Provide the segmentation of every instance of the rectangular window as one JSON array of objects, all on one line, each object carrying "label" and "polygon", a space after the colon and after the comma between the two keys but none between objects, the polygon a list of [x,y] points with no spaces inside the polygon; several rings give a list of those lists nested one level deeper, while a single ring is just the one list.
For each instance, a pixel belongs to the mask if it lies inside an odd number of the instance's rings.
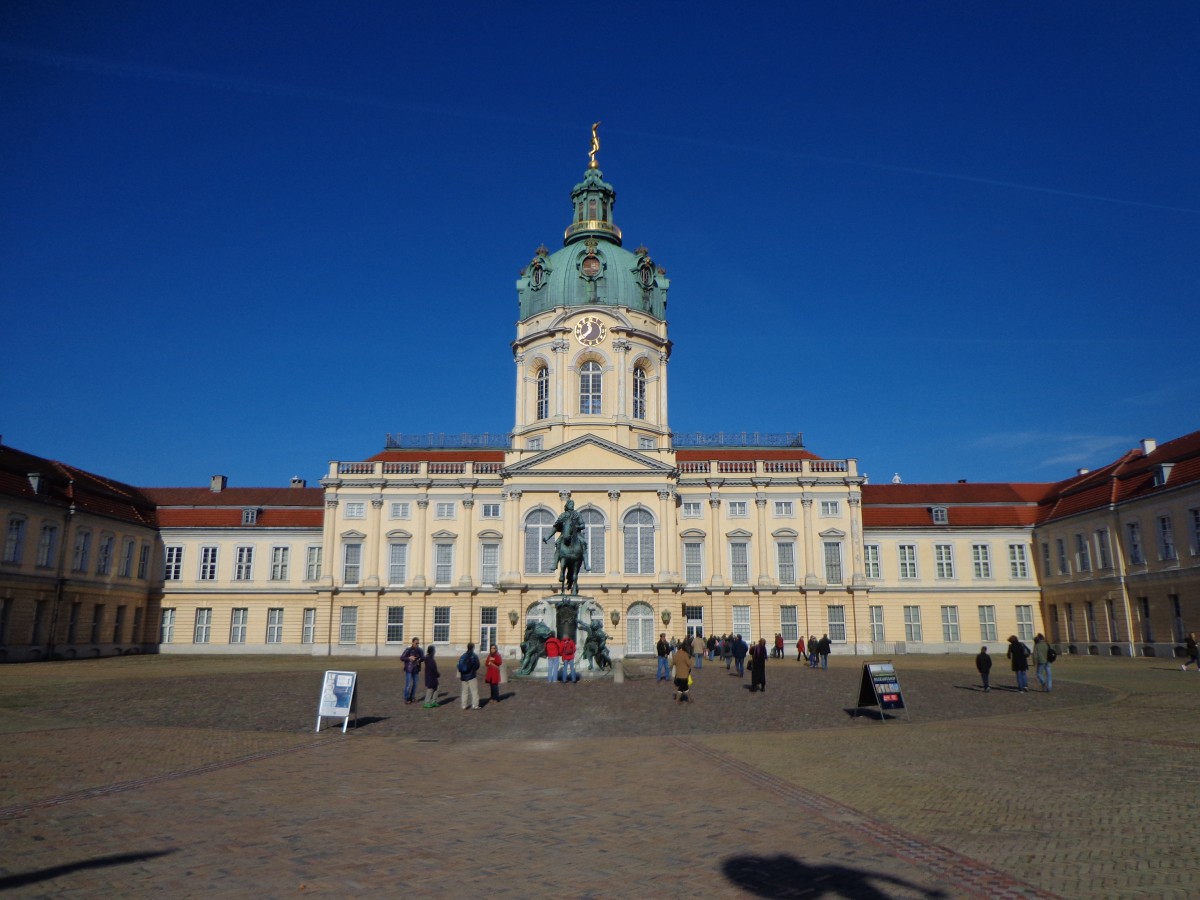
[{"label": "rectangular window", "polygon": [[1109,533],[1107,528],[1100,528],[1095,533],[1095,537],[1098,554],[1098,567],[1102,570],[1107,570],[1112,568],[1111,552],[1109,542]]},{"label": "rectangular window", "polygon": [[1116,614],[1114,601],[1107,598],[1105,602],[1110,632],[1109,640],[1120,640],[1120,634]]},{"label": "rectangular window", "polygon": [[845,606],[841,605],[829,605],[827,610],[828,635],[832,642],[846,642]]},{"label": "rectangular window", "polygon": [[119,576],[127,578],[131,578],[133,574],[133,570],[136,546],[136,542],[132,539],[123,540],[121,559],[119,567]]},{"label": "rectangular window", "polygon": [[745,641],[749,644],[754,644],[751,627],[751,607],[747,605],[734,605],[732,608],[732,614],[733,634],[740,634]]},{"label": "rectangular window", "polygon": [[840,515],[840,501],[834,500],[824,500],[820,502],[820,517],[834,517]]},{"label": "rectangular window", "polygon": [[354,606],[345,606],[340,609],[339,638],[339,644],[357,644],[357,632],[358,608]]},{"label": "rectangular window", "polygon": [[319,580],[322,575],[322,564],[323,548],[319,546],[310,546],[306,548],[305,581],[312,581]]},{"label": "rectangular window", "polygon": [[780,612],[780,630],[787,646],[793,645],[798,640],[798,627],[797,606],[782,606]]},{"label": "rectangular window", "polygon": [[233,608],[231,618],[231,625],[229,642],[232,644],[244,644],[246,641],[246,635],[248,620],[248,608]]},{"label": "rectangular window", "polygon": [[81,603],[73,603],[70,610],[68,623],[67,638],[67,643],[72,645],[76,643],[79,620],[81,612]]},{"label": "rectangular window", "polygon": [[435,548],[435,583],[439,585],[448,585],[452,583],[453,575],[454,545],[450,543],[436,543]]},{"label": "rectangular window", "polygon": [[172,545],[164,547],[164,580],[169,581],[180,580],[181,576],[183,555],[183,546]]},{"label": "rectangular window", "polygon": [[795,548],[795,543],[791,541],[781,541],[776,543],[777,569],[778,581],[782,584],[796,584]]},{"label": "rectangular window", "polygon": [[730,542],[730,566],[731,580],[733,584],[743,585],[749,583],[748,544],[743,541]]},{"label": "rectangular window", "polygon": [[902,544],[898,546],[899,568],[899,577],[902,579],[913,579],[917,578],[917,566],[916,545]]},{"label": "rectangular window", "polygon": [[703,570],[702,566],[703,556],[703,546],[701,542],[685,542],[683,547],[684,565],[684,580],[686,585],[703,585]]},{"label": "rectangular window", "polygon": [[1128,538],[1130,563],[1136,565],[1144,565],[1145,559],[1141,543],[1140,526],[1138,522],[1130,522],[1126,525]]},{"label": "rectangular window", "polygon": [[1142,640],[1147,643],[1152,643],[1154,639],[1152,622],[1149,601],[1149,597],[1139,597],[1137,600],[1137,606],[1141,620],[1142,632]]},{"label": "rectangular window", "polygon": [[411,505],[409,501],[395,501],[390,504],[390,519],[409,519],[411,515]]},{"label": "rectangular window", "polygon": [[267,614],[266,643],[271,644],[275,644],[282,643],[283,625],[283,620],[284,612],[283,608],[269,608]]},{"label": "rectangular window", "polygon": [[1079,573],[1089,573],[1091,570],[1091,562],[1090,549],[1086,535],[1078,532],[1075,536],[1076,548],[1076,559]]},{"label": "rectangular window", "polygon": [[160,631],[160,643],[172,643],[173,641],[176,618],[176,608],[162,608]]},{"label": "rectangular window", "polygon": [[866,578],[878,579],[882,578],[881,569],[880,546],[872,544],[864,546],[864,569]]},{"label": "rectangular window", "polygon": [[109,534],[101,537],[98,553],[98,559],[96,573],[98,575],[108,575],[111,571],[115,538]]},{"label": "rectangular window", "polygon": [[544,443],[543,439],[541,436],[527,439],[526,444],[526,449],[532,451],[539,451],[543,449]]},{"label": "rectangular window", "polygon": [[1030,605],[1019,605],[1016,607],[1017,629],[1017,637],[1023,641],[1028,641],[1033,639],[1034,633],[1034,626],[1033,607]]},{"label": "rectangular window", "polygon": [[936,544],[934,548],[935,554],[935,561],[936,577],[940,579],[954,579],[953,547],[949,544]]},{"label": "rectangular window", "polygon": [[87,570],[88,566],[90,553],[91,531],[82,531],[77,533],[74,547],[72,563],[72,570],[78,572],[83,572]]},{"label": "rectangular window", "polygon": [[826,582],[830,584],[843,584],[842,547],[841,542],[827,541],[824,545],[824,557]]},{"label": "rectangular window", "polygon": [[408,543],[397,542],[389,544],[388,584],[394,586],[404,585],[407,580]]},{"label": "rectangular window", "polygon": [[960,639],[958,608],[957,606],[941,606],[941,613],[944,643],[958,643]]},{"label": "rectangular window", "polygon": [[1041,546],[1042,550],[1042,566],[1043,578],[1052,574],[1051,563],[1051,556],[1050,547],[1048,542],[1042,542]]},{"label": "rectangular window", "polygon": [[792,517],[794,513],[793,501],[775,501],[774,506],[774,513],[776,517]]},{"label": "rectangular window", "polygon": [[434,622],[433,641],[436,643],[448,643],[450,639],[451,615],[451,608],[447,606],[441,606],[434,609]]},{"label": "rectangular window", "polygon": [[455,509],[456,505],[454,502],[437,502],[435,506],[435,517],[438,519],[454,519],[456,511]]},{"label": "rectangular window", "polygon": [[[638,446],[639,450],[651,450],[656,449],[657,443],[655,438],[648,436],[639,436],[638,441]],[[645,418],[644,414],[639,416],[635,405],[635,418]],[[636,405],[636,397],[635,402]]]},{"label": "rectangular window", "polygon": [[206,644],[210,642],[210,638],[212,618],[212,608],[198,608],[195,612],[193,643],[198,644]]},{"label": "rectangular window", "polygon": [[395,644],[404,642],[404,607],[400,606],[389,606],[387,610],[386,635],[386,642]]},{"label": "rectangular window", "polygon": [[357,501],[352,501],[345,504],[344,518],[349,520],[354,519],[365,519],[365,502]]},{"label": "rectangular window", "polygon": [[488,542],[481,545],[480,559],[481,563],[481,585],[495,586],[499,580],[499,554],[500,544],[493,542]]},{"label": "rectangular window", "polygon": [[235,569],[234,580],[239,581],[252,581],[253,567],[254,548],[250,546],[238,546],[235,550]]},{"label": "rectangular window", "polygon": [[497,519],[501,518],[501,504],[496,502],[486,502],[481,504],[481,516],[485,519]]},{"label": "rectangular window", "polygon": [[302,628],[302,644],[313,644],[315,641],[315,633],[317,612],[316,608],[305,608],[303,611]]},{"label": "rectangular window", "polygon": [[258,516],[258,508],[244,508],[242,512],[242,525],[253,525],[257,524]]},{"label": "rectangular window", "polygon": [[697,518],[702,516],[702,503],[698,501],[683,501],[681,508],[681,513],[683,517],[690,518]]},{"label": "rectangular window", "polygon": [[360,583],[361,579],[362,543],[346,543],[344,548],[343,583],[347,585],[356,585]]},{"label": "rectangular window", "polygon": [[142,544],[140,548],[138,561],[137,576],[138,580],[145,580],[147,576],[150,550],[150,545],[146,544]]},{"label": "rectangular window", "polygon": [[905,630],[905,642],[918,643],[922,642],[922,634],[921,611],[919,606],[912,605],[910,606],[904,606],[903,610]]},{"label": "rectangular window", "polygon": [[12,598],[7,597],[0,600],[0,646],[10,643],[9,626],[10,625],[13,602]]},{"label": "rectangular window", "polygon": [[930,509],[931,513],[932,521],[935,524],[948,524],[948,509],[944,507],[934,507]]},{"label": "rectangular window", "polygon": [[284,581],[288,580],[289,574],[289,566],[290,548],[286,546],[276,546],[271,548],[271,558],[270,581]]},{"label": "rectangular window", "polygon": [[1094,602],[1090,601],[1085,601],[1085,639],[1090,642],[1097,639],[1097,634]]},{"label": "rectangular window", "polygon": [[1069,575],[1069,566],[1065,540],[1061,538],[1055,538],[1056,553],[1058,561],[1058,575]]},{"label": "rectangular window", "polygon": [[871,638],[872,642],[883,642],[885,639],[883,606],[879,605],[869,606],[869,615]]},{"label": "rectangular window", "polygon": [[18,564],[22,562],[24,538],[26,522],[23,518],[11,517],[8,522],[3,562],[8,563],[14,563]]},{"label": "rectangular window", "polygon": [[990,605],[979,605],[980,637],[983,642],[996,642],[998,638],[995,607]]},{"label": "rectangular window", "polygon": [[214,546],[205,546],[201,548],[201,556],[199,574],[199,580],[206,581],[216,580],[218,555],[218,547]]},{"label": "rectangular window", "polygon": [[100,643],[105,609],[104,604],[93,604],[93,616],[89,638],[89,642],[95,644]]},{"label": "rectangular window", "polygon": [[990,546],[986,544],[974,544],[972,547],[972,553],[973,573],[975,578],[980,579],[988,579],[992,578],[990,552]]},{"label": "rectangular window", "polygon": [[113,643],[121,643],[127,608],[124,604],[117,607],[112,637]]},{"label": "rectangular window", "polygon": [[488,649],[494,644],[498,644],[498,611],[496,607],[481,607],[480,614],[480,637],[478,647],[483,653],[487,653]]},{"label": "rectangular window", "polygon": [[52,524],[43,524],[40,535],[38,548],[36,566],[49,569],[54,563],[54,553],[57,541],[57,527]]},{"label": "rectangular window", "polygon": [[1160,558],[1165,561],[1172,561],[1178,558],[1173,533],[1172,519],[1168,516],[1161,516],[1157,518],[1158,528],[1158,535]]},{"label": "rectangular window", "polygon": [[1200,555],[1200,508],[1193,508],[1188,510],[1191,534],[1192,550],[1192,555]]},{"label": "rectangular window", "polygon": [[730,518],[744,518],[748,516],[748,507],[746,501],[730,501],[728,505],[728,513]]},{"label": "rectangular window", "polygon": [[141,642],[143,638],[143,607],[139,606],[134,608],[134,614],[132,632],[130,640],[134,642]]},{"label": "rectangular window", "polygon": [[1010,544],[1008,548],[1010,567],[1010,574],[1013,579],[1023,579],[1028,578],[1029,573],[1026,546],[1019,544]]}]

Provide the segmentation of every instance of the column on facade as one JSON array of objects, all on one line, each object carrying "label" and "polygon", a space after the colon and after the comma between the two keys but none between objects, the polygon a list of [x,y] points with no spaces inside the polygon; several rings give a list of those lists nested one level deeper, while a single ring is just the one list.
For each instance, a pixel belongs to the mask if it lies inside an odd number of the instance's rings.
[{"label": "column on facade", "polygon": [[629,374],[628,369],[632,346],[628,339],[618,338],[611,343],[617,357],[614,362],[617,374],[616,381],[616,394],[615,415],[621,419],[632,414],[632,410],[627,407],[627,393],[629,389]]},{"label": "column on facade", "polygon": [[[710,577],[708,582],[714,586],[722,586],[726,583],[723,574],[723,568],[720,564],[720,545],[722,544],[720,526],[720,514],[721,500],[718,489],[719,483],[709,481],[710,491],[710,539],[707,543],[706,552],[706,563]],[[710,471],[716,468],[714,463]]]},{"label": "column on facade", "polygon": [[527,397],[529,390],[527,383],[528,375],[525,365],[526,354],[522,353],[516,353],[513,358],[518,370],[516,380],[516,396],[515,400],[516,414],[515,420],[519,427],[529,424],[527,416]]},{"label": "column on facade", "polygon": [[383,499],[381,495],[371,496],[370,505],[370,517],[366,529],[367,534],[363,551],[363,563],[364,569],[362,582],[365,587],[378,587],[382,584],[386,584],[386,579],[381,577],[380,555],[382,551],[380,545],[383,528],[382,523]]},{"label": "column on facade", "polygon": [[810,481],[801,481],[800,485],[802,492],[801,501],[803,513],[803,521],[804,539],[802,543],[804,556],[804,564],[805,576],[804,583],[806,587],[819,587],[819,581],[815,569],[815,549],[814,542],[815,534],[813,522],[813,510],[814,498],[809,491],[814,483]]},{"label": "column on facade", "polygon": [[554,354],[554,362],[555,407],[552,416],[561,417],[566,415],[567,377],[568,377],[567,352],[570,346],[568,341],[564,339],[555,339],[550,346]]},{"label": "column on facade", "polygon": [[340,502],[337,497],[326,495],[325,527],[323,531],[322,570],[322,577],[332,584],[336,568],[336,555],[339,544],[339,538],[337,524],[337,514]]},{"label": "column on facade", "polygon": [[475,499],[469,494],[461,503],[464,511],[462,535],[460,539],[462,546],[462,573],[459,579],[459,585],[463,587],[472,587],[473,581],[474,517]]},{"label": "column on facade", "polygon": [[773,582],[769,560],[769,536],[767,518],[768,497],[762,489],[767,484],[756,480],[754,484],[757,489],[755,500],[757,517],[755,541],[757,545],[758,569],[757,583],[762,586],[768,586]]},{"label": "column on facade", "polygon": [[663,537],[661,541],[662,547],[659,581],[663,583],[672,583],[680,580],[676,574],[679,570],[675,564],[675,558],[678,551],[675,538],[675,529],[668,526],[672,519],[670,515],[670,502],[674,493],[670,490],[662,489],[657,492],[659,503],[659,529]]},{"label": "column on facade", "polygon": [[664,430],[668,430],[668,417],[667,404],[668,400],[667,381],[667,367],[668,355],[660,352],[659,359],[658,398],[658,416],[656,424]]},{"label": "column on facade", "polygon": [[412,584],[414,588],[421,589],[427,587],[427,580],[426,575],[429,555],[432,551],[430,545],[428,527],[428,511],[429,501],[428,496],[422,496],[416,500],[417,512],[417,518],[412,549],[412,563],[413,571]]},{"label": "column on facade", "polygon": [[500,579],[507,584],[518,584],[521,580],[521,570],[519,562],[524,539],[524,534],[520,518],[520,500],[523,493],[519,490],[510,490],[503,492],[502,528],[505,539],[502,545],[502,552],[504,556],[504,573]]},{"label": "column on facade", "polygon": [[620,527],[619,510],[618,504],[622,491],[612,488],[608,493],[609,504],[608,526],[609,530],[606,543],[608,562],[608,577],[610,581],[616,581],[620,578],[621,564],[620,556],[623,552],[622,532]]}]

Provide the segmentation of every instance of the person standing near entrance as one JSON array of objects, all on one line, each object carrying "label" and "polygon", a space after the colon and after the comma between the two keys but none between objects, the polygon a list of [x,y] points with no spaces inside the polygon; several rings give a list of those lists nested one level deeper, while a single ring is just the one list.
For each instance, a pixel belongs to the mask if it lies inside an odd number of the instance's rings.
[{"label": "person standing near entrance", "polygon": [[557,680],[559,670],[561,661],[561,642],[557,635],[552,635],[546,640],[545,647],[548,667],[547,674],[547,682],[553,682]]},{"label": "person standing near entrance", "polygon": [[831,642],[827,634],[823,634],[818,643],[818,651],[820,658],[822,670],[827,670],[829,656],[831,652]]},{"label": "person standing near entrance", "polygon": [[677,703],[690,702],[689,693],[693,660],[691,643],[689,639],[679,646],[671,660],[675,670],[674,683],[675,687],[674,698]]},{"label": "person standing near entrance", "polygon": [[496,644],[492,644],[488,655],[485,660],[486,669],[484,682],[490,686],[490,702],[500,702],[500,695],[499,688],[503,664],[503,660]]},{"label": "person standing near entrance", "polygon": [[404,692],[404,704],[410,704],[414,702],[417,685],[422,663],[425,658],[420,646],[419,638],[414,637],[409,648],[404,650],[400,658],[404,668],[405,679]]},{"label": "person standing near entrance", "polygon": [[656,682],[669,680],[670,657],[671,649],[670,644],[667,642],[665,633],[661,633],[658,641],[656,645],[657,661],[657,665]]},{"label": "person standing near entrance", "polygon": [[480,666],[480,661],[474,650],[475,646],[473,642],[468,644],[466,652],[459,659],[457,669],[461,682],[461,707],[464,711],[469,708],[476,710],[480,709],[479,700],[479,690],[477,674]]},{"label": "person standing near entrance", "polygon": [[749,649],[748,645],[741,635],[737,634],[734,639],[733,646],[733,658],[736,671],[738,677],[744,677],[745,659]]},{"label": "person standing near entrance", "polygon": [[1052,690],[1052,662],[1050,658],[1051,648],[1043,635],[1039,633],[1035,637],[1035,642],[1033,655],[1036,668],[1035,674],[1044,691],[1048,692]]}]

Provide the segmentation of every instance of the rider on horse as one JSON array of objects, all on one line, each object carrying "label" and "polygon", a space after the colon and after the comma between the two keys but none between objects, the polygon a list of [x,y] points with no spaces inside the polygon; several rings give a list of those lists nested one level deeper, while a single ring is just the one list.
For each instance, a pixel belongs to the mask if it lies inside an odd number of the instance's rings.
[{"label": "rider on horse", "polygon": [[574,501],[568,499],[562,512],[552,526],[552,535],[548,535],[545,540],[549,540],[549,536],[555,536],[555,567],[559,565],[563,557],[561,543],[565,525],[569,522],[569,527],[572,532],[582,544],[583,552],[584,571],[591,571],[587,549],[586,532],[582,518],[575,508]]}]

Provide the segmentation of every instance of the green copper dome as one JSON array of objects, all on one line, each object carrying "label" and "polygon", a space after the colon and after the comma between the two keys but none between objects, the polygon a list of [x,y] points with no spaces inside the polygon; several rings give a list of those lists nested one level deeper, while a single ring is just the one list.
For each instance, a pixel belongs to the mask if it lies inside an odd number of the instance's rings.
[{"label": "green copper dome", "polygon": [[517,284],[521,320],[557,307],[614,306],[643,311],[660,320],[665,319],[666,297],[669,283],[664,270],[657,266],[644,246],[632,252],[621,247],[622,234],[611,218],[616,196],[613,187],[604,181],[602,173],[594,164],[587,169],[583,180],[572,189],[573,221],[565,230],[563,248],[551,254],[543,244],[522,272]]}]

